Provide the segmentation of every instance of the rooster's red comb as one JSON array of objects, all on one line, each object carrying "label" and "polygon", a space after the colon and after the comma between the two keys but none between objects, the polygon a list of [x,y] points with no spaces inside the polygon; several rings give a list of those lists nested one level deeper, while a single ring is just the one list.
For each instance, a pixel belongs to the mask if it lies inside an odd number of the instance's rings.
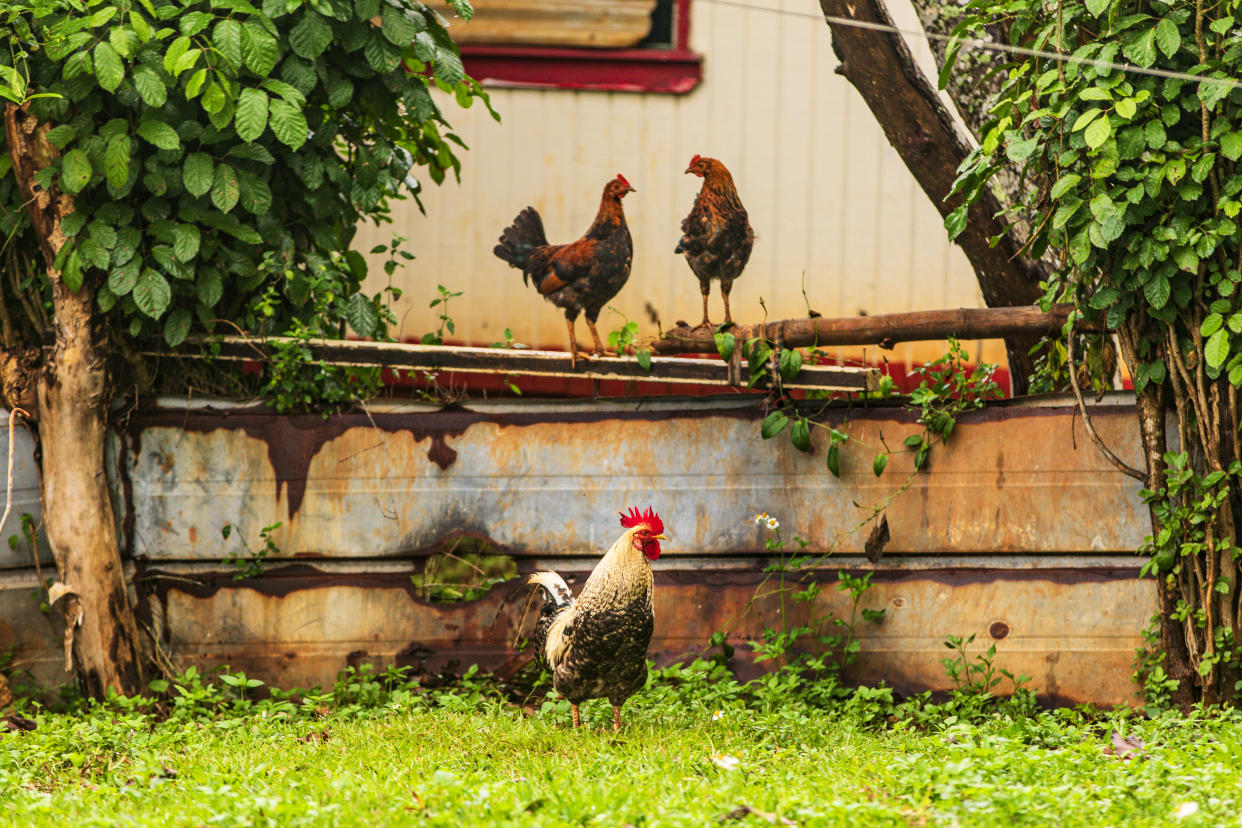
[{"label": "rooster's red comb", "polygon": [[643,524],[655,535],[663,534],[664,526],[659,516],[649,506],[645,511],[640,513],[636,507],[631,507],[628,514],[623,512],[620,516],[620,524],[626,528],[632,528]]},{"label": "rooster's red comb", "polygon": [[619,172],[616,177],[618,181],[628,188],[632,189],[632,187],[626,178]]},{"label": "rooster's red comb", "polygon": [[688,166],[692,166],[701,160],[701,155],[695,154],[691,160]]}]

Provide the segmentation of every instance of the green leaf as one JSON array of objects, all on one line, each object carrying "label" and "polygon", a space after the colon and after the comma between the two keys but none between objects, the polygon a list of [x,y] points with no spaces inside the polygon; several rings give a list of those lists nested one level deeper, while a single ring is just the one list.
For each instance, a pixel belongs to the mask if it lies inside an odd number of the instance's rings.
[{"label": "green leaf", "polygon": [[332,27],[322,16],[311,10],[306,10],[301,19],[289,32],[289,44],[294,53],[309,60],[317,59],[332,41]]},{"label": "green leaf", "polygon": [[1169,17],[1165,17],[1155,26],[1155,39],[1160,50],[1167,57],[1172,58],[1181,45],[1181,37],[1176,23]]},{"label": "green leaf", "polygon": [[234,19],[225,19],[216,24],[213,30],[213,40],[216,47],[228,62],[235,68],[240,68],[242,64],[241,42],[242,32],[241,25]]},{"label": "green leaf", "polygon": [[649,372],[652,370],[652,352],[648,349],[641,349],[636,352],[636,359],[641,368]]},{"label": "green leaf", "polygon": [[246,67],[260,77],[266,77],[275,66],[279,56],[279,48],[275,38],[255,20],[247,20],[241,31],[240,44],[241,57]]},{"label": "green leaf", "polygon": [[133,288],[132,293],[136,305],[141,312],[152,319],[159,319],[168,307],[171,300],[171,287],[163,275],[147,267],[140,274]]},{"label": "green leaf", "polygon": [[1230,337],[1228,331],[1222,328],[1210,337],[1204,347],[1204,357],[1209,367],[1218,368],[1224,364],[1229,355]]},{"label": "green leaf", "polygon": [[724,361],[729,361],[733,354],[735,347],[735,335],[729,332],[717,333],[713,334],[717,350]]},{"label": "green leaf", "polygon": [[58,148],[63,149],[76,138],[77,128],[70,124],[62,124],[48,130],[46,137],[49,142],[54,146]]},{"label": "green leaf", "polygon": [[231,166],[222,163],[216,166],[211,191],[211,199],[213,204],[224,213],[231,211],[238,201],[240,195],[238,178],[236,172]]},{"label": "green leaf", "polygon": [[94,48],[94,60],[96,76],[101,87],[108,92],[114,92],[119,86],[124,78],[124,68],[121,58],[110,42],[99,42]]},{"label": "green leaf", "polygon": [[347,301],[345,309],[345,316],[350,326],[360,337],[367,338],[374,336],[379,323],[379,315],[374,303],[362,293],[356,293]]},{"label": "green leaf", "polygon": [[271,100],[269,107],[269,122],[274,134],[280,142],[295,150],[301,147],[308,140],[309,130],[305,117],[300,108],[294,106],[283,100]]},{"label": "green leaf", "polygon": [[127,134],[120,134],[112,137],[108,142],[105,153],[104,164],[105,175],[109,185],[113,188],[118,190],[125,186],[128,181],[130,173],[130,157],[132,149],[132,140]]},{"label": "green leaf", "polygon": [[1057,180],[1050,189],[1050,197],[1054,199],[1058,199],[1075,187],[1081,179],[1081,175],[1074,173],[1068,173]]},{"label": "green leaf", "polygon": [[810,450],[810,436],[809,423],[806,418],[800,418],[794,421],[790,430],[790,439],[795,448],[801,451],[806,452]]},{"label": "green leaf", "polygon": [[240,197],[240,204],[248,212],[257,216],[266,215],[270,209],[272,200],[271,192],[266,182],[254,175],[247,173],[239,173]]},{"label": "green leaf", "polygon": [[189,50],[191,46],[191,41],[189,37],[182,36],[174,40],[165,53],[163,59],[163,66],[166,72],[175,76],[176,74],[175,70],[178,63]]},{"label": "green leaf", "polygon": [[75,212],[64,217],[61,222],[61,231],[67,237],[72,237],[82,230],[86,223],[86,218],[84,214]]},{"label": "green leaf", "polygon": [[1221,154],[1227,158],[1235,161],[1242,157],[1242,131],[1235,131],[1224,134],[1220,138],[1220,144]]},{"label": "green leaf", "polygon": [[261,89],[247,88],[242,90],[237,100],[235,116],[235,123],[238,137],[242,140],[248,142],[256,140],[264,131],[266,127],[268,114],[268,96]]},{"label": "green leaf", "polygon": [[951,241],[957,238],[967,225],[969,204],[962,204],[953,210],[944,220],[944,225],[948,233],[948,239]]},{"label": "green leaf", "polygon": [[790,381],[797,377],[801,370],[802,364],[802,355],[797,349],[782,349],[779,356],[778,369],[783,379]]},{"label": "green leaf", "polygon": [[827,453],[826,465],[829,472],[839,478],[839,445],[834,443],[829,446]]},{"label": "green leaf", "polygon": [[1133,39],[1123,47],[1122,52],[1129,60],[1143,68],[1147,68],[1153,65],[1157,57],[1157,53],[1155,41],[1156,33],[1155,26]]},{"label": "green leaf", "polygon": [[176,347],[184,341],[189,331],[192,319],[190,310],[185,308],[176,308],[169,316],[165,323],[163,334],[165,341],[169,347]]},{"label": "green leaf", "polygon": [[147,65],[139,65],[134,69],[133,76],[134,86],[143,102],[153,108],[161,108],[166,101],[167,93],[165,84],[156,71]]},{"label": "green leaf", "polygon": [[199,11],[192,11],[182,16],[178,21],[179,30],[184,35],[192,37],[206,28],[210,23],[212,19],[212,15]]},{"label": "green leaf", "polygon": [[1111,6],[1114,0],[1086,0],[1086,7],[1088,12],[1097,17],[1101,15],[1105,10]]},{"label": "green leaf", "polygon": [[888,455],[884,453],[878,453],[873,460],[873,472],[876,477],[880,476],[884,471],[888,462]]},{"label": "green leaf", "polygon": [[770,413],[763,421],[761,425],[761,435],[763,439],[769,439],[775,436],[785,429],[789,422],[788,418],[782,411],[776,410]]},{"label": "green leaf", "polygon": [[1006,155],[1011,162],[1017,163],[1025,160],[1033,154],[1037,147],[1039,142],[1039,136],[1035,136],[1027,139],[1016,139],[1007,141],[1006,146]]},{"label": "green leaf", "polygon": [[1111,123],[1108,115],[1104,114],[1090,123],[1084,131],[1084,138],[1086,143],[1089,148],[1096,149],[1103,145],[1107,140],[1111,134]]},{"label": "green leaf", "polygon": [[1075,132],[1083,128],[1089,124],[1101,114],[1102,110],[1098,108],[1091,108],[1082,113],[1075,121],[1071,131]]},{"label": "green leaf", "polygon": [[169,150],[175,150],[181,148],[180,140],[174,128],[162,121],[153,119],[142,120],[137,129],[137,134],[145,140],[160,149]]},{"label": "green leaf", "polygon": [[1170,297],[1171,289],[1169,282],[1164,276],[1156,275],[1149,281],[1145,287],[1145,294],[1148,301],[1152,307],[1158,310],[1164,307],[1167,303]]},{"label": "green leaf", "polygon": [[118,297],[128,295],[135,285],[141,268],[142,259],[138,256],[134,256],[122,266],[112,269],[109,274],[107,284],[112,293]]},{"label": "green leaf", "polygon": [[191,224],[179,224],[174,233],[174,240],[173,244],[175,257],[182,262],[190,262],[197,256],[200,247],[201,237],[198,228]]},{"label": "green leaf", "polygon": [[405,10],[386,3],[382,8],[381,15],[381,30],[384,36],[393,44],[402,48],[410,44],[418,30],[414,23],[407,19]]},{"label": "green leaf", "polygon": [[1202,337],[1209,337],[1216,333],[1221,328],[1224,323],[1224,317],[1219,313],[1210,313],[1201,324],[1200,333]]},{"label": "green leaf", "polygon": [[92,175],[92,168],[87,153],[80,149],[72,149],[63,157],[60,181],[61,188],[67,193],[75,194],[81,191],[89,182]]},{"label": "green leaf", "polygon": [[199,152],[189,154],[184,161],[182,175],[185,188],[191,195],[198,197],[207,193],[212,188],[215,164],[209,155]]},{"label": "green leaf", "polygon": [[196,292],[199,303],[208,308],[214,308],[223,295],[223,281],[221,273],[217,269],[212,268],[199,271],[196,283]]},{"label": "green leaf", "polygon": [[1113,109],[1117,115],[1125,119],[1131,119],[1137,113],[1137,104],[1132,98],[1124,98],[1117,101]]}]

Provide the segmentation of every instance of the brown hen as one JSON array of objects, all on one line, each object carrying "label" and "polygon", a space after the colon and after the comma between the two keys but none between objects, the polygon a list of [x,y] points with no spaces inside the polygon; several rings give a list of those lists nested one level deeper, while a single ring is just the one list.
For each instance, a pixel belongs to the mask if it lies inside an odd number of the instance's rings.
[{"label": "brown hen", "polygon": [[674,252],[684,254],[692,271],[699,279],[703,301],[703,320],[698,327],[709,327],[708,302],[711,280],[719,280],[724,303],[726,324],[732,324],[729,297],[733,281],[740,276],[750,256],[754,239],[747,212],[741,202],[729,170],[718,160],[695,155],[685,172],[703,178],[703,183],[690,214],[682,222],[683,235]]}]

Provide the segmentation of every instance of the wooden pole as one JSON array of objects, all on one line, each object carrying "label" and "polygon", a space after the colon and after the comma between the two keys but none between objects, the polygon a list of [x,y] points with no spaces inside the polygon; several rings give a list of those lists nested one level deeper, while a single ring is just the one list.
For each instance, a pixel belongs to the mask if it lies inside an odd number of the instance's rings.
[{"label": "wooden pole", "polygon": [[[900,342],[938,340],[952,336],[961,339],[991,339],[1017,337],[1036,338],[1045,335],[1060,336],[1071,306],[1059,304],[1046,314],[1036,306],[919,311],[858,317],[793,319],[754,325],[736,325],[731,331],[738,343],[759,337],[792,348],[855,345],[874,345],[887,349]],[[713,329],[680,327],[666,333],[652,345],[653,353],[663,354],[716,352]]]}]

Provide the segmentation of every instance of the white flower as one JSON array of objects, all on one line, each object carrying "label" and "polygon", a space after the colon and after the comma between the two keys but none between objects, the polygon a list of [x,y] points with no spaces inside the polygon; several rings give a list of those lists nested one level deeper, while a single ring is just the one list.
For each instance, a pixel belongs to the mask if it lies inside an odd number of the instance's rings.
[{"label": "white flower", "polygon": [[1184,802],[1174,811],[1174,817],[1178,819],[1183,819],[1195,815],[1199,810],[1199,805],[1195,802]]},{"label": "white flower", "polygon": [[717,710],[713,712],[712,717],[711,717],[713,721],[717,721],[723,718],[724,714],[722,710]]},{"label": "white flower", "polygon": [[739,764],[739,759],[731,755],[715,753],[710,756],[713,763],[722,768],[728,770],[736,768]]},{"label": "white flower", "polygon": [[766,513],[762,513],[754,515],[754,520],[756,524],[762,524],[766,521],[770,519],[769,515]]},{"label": "white flower", "polygon": [[772,517],[767,517],[766,524],[768,529],[774,531],[778,529],[780,525],[776,519]]}]

